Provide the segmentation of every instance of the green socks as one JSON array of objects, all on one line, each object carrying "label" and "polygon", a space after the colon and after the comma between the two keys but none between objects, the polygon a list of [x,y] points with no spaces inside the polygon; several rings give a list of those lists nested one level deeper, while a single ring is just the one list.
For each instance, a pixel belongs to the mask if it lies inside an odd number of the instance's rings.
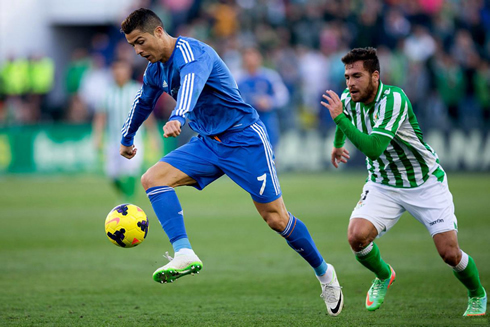
[{"label": "green socks", "polygon": [[123,201],[128,202],[130,203],[134,198],[136,191],[136,177],[132,176],[124,176],[114,180],[114,185],[118,193],[122,198]]},{"label": "green socks", "polygon": [[355,253],[356,259],[364,266],[375,274],[377,278],[383,280],[389,278],[391,272],[389,266],[383,260],[380,255],[379,249],[376,244],[372,241],[367,247],[360,251]]},{"label": "green socks", "polygon": [[472,258],[462,251],[462,258],[459,264],[455,267],[453,267],[453,272],[456,277],[468,290],[468,297],[484,297],[485,293],[480,281],[479,277],[479,273],[475,263]]}]

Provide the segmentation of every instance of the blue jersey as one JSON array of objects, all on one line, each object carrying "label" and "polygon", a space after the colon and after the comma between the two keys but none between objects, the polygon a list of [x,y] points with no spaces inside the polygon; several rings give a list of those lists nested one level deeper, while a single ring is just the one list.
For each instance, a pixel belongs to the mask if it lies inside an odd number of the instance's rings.
[{"label": "blue jersey", "polygon": [[149,63],[144,75],[144,83],[141,89],[137,94],[128,117],[122,129],[122,138],[121,143],[126,146],[132,145],[134,136],[139,127],[152,111],[160,95],[165,92],[172,96],[177,102],[176,106],[172,112],[169,120],[178,120],[183,127],[187,118],[192,129],[198,133],[205,136],[218,135],[226,131],[240,131],[257,122],[259,118],[257,111],[250,105],[244,102],[240,94],[236,83],[229,70],[217,53],[209,46],[204,43],[194,39],[185,37],[178,37],[174,51],[167,62]]}]

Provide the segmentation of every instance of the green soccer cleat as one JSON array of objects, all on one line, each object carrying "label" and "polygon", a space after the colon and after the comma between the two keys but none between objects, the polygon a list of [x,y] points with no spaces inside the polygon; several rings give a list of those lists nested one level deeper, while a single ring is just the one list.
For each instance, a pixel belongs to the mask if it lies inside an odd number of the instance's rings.
[{"label": "green soccer cleat", "polygon": [[191,275],[198,274],[201,269],[203,265],[200,259],[194,254],[182,254],[176,253],[175,257],[173,258],[166,252],[165,256],[170,262],[166,265],[157,269],[153,274],[153,279],[157,282],[164,284],[165,283],[171,283],[175,280],[181,277],[191,274]]},{"label": "green soccer cleat", "polygon": [[485,295],[482,297],[469,297],[468,302],[468,306],[466,312],[462,315],[465,316],[483,316],[486,314],[487,300],[487,295],[485,290]]},{"label": "green soccer cleat", "polygon": [[395,272],[391,266],[389,266],[391,272],[389,278],[382,280],[376,277],[371,287],[367,292],[366,303],[366,309],[370,311],[375,311],[380,307],[384,300],[386,293],[388,289],[392,284],[395,280],[396,275]]}]

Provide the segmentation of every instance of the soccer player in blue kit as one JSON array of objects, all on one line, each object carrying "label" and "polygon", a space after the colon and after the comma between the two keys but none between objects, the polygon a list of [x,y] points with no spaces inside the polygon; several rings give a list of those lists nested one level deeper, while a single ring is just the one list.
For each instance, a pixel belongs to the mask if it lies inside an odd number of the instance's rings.
[{"label": "soccer player in blue kit", "polygon": [[176,253],[173,258],[168,256],[170,262],[154,271],[153,280],[162,283],[172,282],[177,278],[200,271],[203,263],[194,252],[187,236],[183,218],[183,212],[174,188],[180,186],[192,186],[200,190],[225,174],[250,194],[259,213],[270,227],[286,239],[287,243],[311,265],[321,285],[321,296],[325,302],[328,314],[336,316],[342,311],[344,300],[334,267],[323,259],[303,222],[288,212],[284,204],[274,162],[274,156],[266,130],[255,109],[243,101],[235,81],[226,65],[211,47],[195,39],[180,36],[175,38],[167,34],[159,17],[150,10],[142,8],[133,12],[122,22],[121,27],[129,44],[133,46],[136,53],[149,61],[141,90],[137,93],[127,120],[123,126],[120,154],[130,160],[138,152],[132,140],[139,127],[152,111],[157,100],[162,93],[166,92],[176,100],[176,106],[163,129],[165,137],[177,137],[181,132],[181,128],[189,119],[189,126],[199,134],[187,143],[166,155],[142,176],[141,181],[156,214]]}]

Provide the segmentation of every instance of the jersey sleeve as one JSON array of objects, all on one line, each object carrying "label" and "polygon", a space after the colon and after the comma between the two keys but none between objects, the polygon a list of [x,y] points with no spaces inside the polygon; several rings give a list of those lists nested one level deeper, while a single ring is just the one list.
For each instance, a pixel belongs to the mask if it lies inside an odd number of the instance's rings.
[{"label": "jersey sleeve", "polygon": [[158,99],[163,92],[163,89],[159,88],[155,82],[157,73],[153,68],[152,64],[149,64],[145,72],[143,79],[143,84],[141,88],[137,93],[134,100],[130,111],[128,117],[121,130],[122,135],[121,144],[127,146],[131,146],[133,143],[134,136],[141,125],[148,117],[151,114]]},{"label": "jersey sleeve", "polygon": [[[334,119],[335,123],[337,124],[337,128],[341,130],[344,135],[362,152],[368,157],[372,160],[376,160],[387,148],[391,140],[391,138],[385,135],[371,134],[366,134],[357,129],[347,117],[342,113]],[[337,131],[335,136],[337,141]],[[338,148],[337,146],[334,147]]]},{"label": "jersey sleeve", "polygon": [[335,148],[341,148],[344,146],[346,137],[342,130],[339,126],[337,126],[335,131],[334,140],[333,144]]},{"label": "jersey sleeve", "polygon": [[178,120],[182,127],[185,123],[186,115],[194,109],[197,101],[212,71],[213,63],[206,52],[197,50],[196,48],[192,48],[185,40],[178,43],[176,51],[179,55],[178,62],[180,73],[180,82],[181,86],[179,90],[175,108],[170,115],[169,120]]},{"label": "jersey sleeve", "polygon": [[396,134],[399,128],[405,119],[407,119],[408,111],[408,102],[406,96],[402,91],[390,90],[388,95],[387,95],[382,99],[377,113],[375,113],[375,125],[373,126],[372,133],[386,136],[392,139]]}]

